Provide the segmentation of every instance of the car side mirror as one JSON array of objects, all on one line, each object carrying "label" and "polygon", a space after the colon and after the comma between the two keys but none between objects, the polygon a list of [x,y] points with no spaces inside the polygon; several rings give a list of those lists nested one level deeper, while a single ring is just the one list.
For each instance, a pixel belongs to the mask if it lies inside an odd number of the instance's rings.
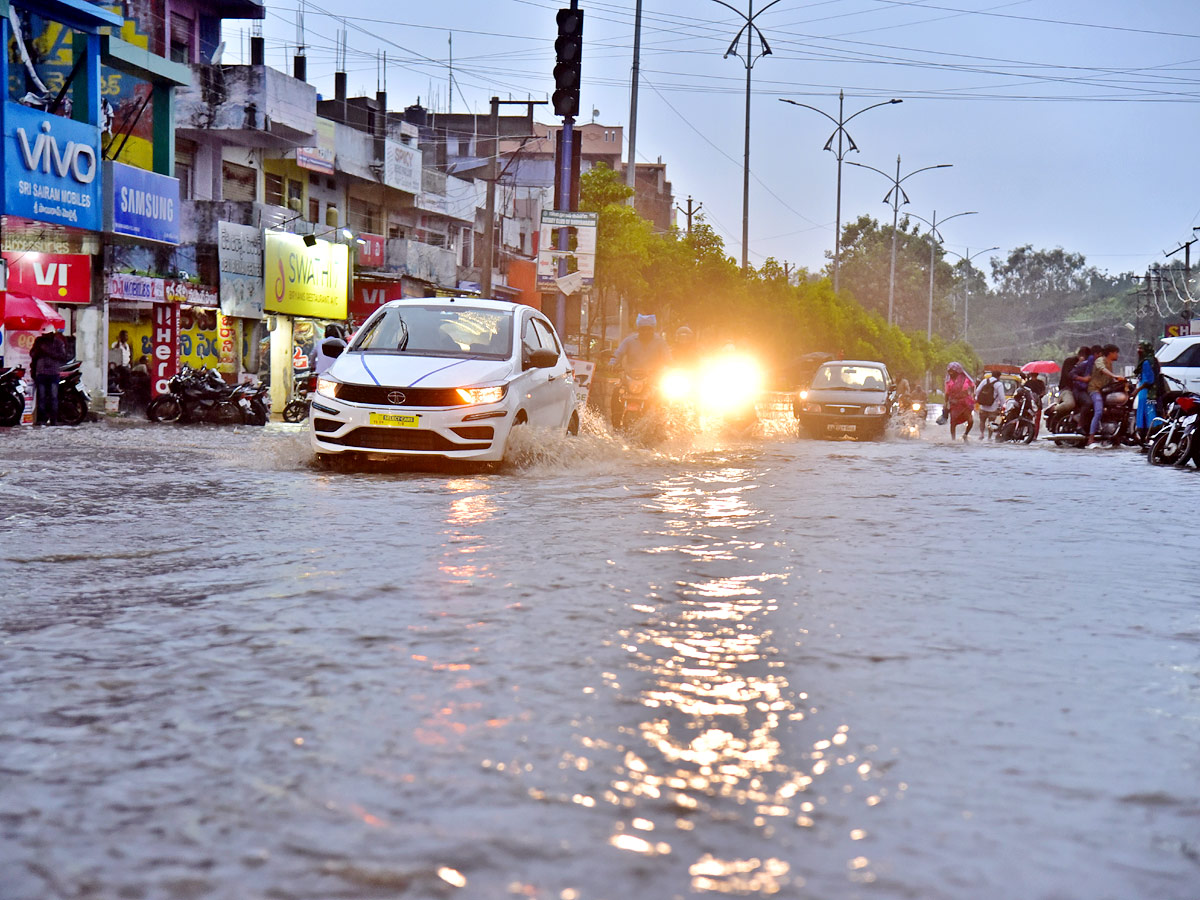
[{"label": "car side mirror", "polygon": [[327,356],[335,358],[341,355],[345,350],[347,345],[342,339],[330,337],[323,340],[321,344],[321,350]]},{"label": "car side mirror", "polygon": [[525,368],[553,368],[558,362],[559,356],[556,351],[543,348],[529,352],[525,362]]}]

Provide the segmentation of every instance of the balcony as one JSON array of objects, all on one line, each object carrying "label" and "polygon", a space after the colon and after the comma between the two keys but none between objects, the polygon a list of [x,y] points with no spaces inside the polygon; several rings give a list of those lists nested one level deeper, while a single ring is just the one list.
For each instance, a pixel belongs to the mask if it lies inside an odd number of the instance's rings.
[{"label": "balcony", "polygon": [[316,91],[313,86],[266,66],[234,66],[195,64],[190,67],[193,75],[193,85],[175,92],[176,128],[178,134],[191,140],[206,141],[216,135],[225,142],[250,147],[281,149],[315,145],[316,117]]},{"label": "balcony", "polygon": [[222,221],[261,228],[276,227],[288,220],[294,220],[295,214],[284,208],[257,202],[218,201],[204,200],[188,200],[182,202],[180,244],[215,245],[218,241],[218,223]]},{"label": "balcony", "polygon": [[416,279],[422,280],[439,286],[453,288],[457,283],[456,252],[408,239],[388,239],[386,247],[386,269]]}]

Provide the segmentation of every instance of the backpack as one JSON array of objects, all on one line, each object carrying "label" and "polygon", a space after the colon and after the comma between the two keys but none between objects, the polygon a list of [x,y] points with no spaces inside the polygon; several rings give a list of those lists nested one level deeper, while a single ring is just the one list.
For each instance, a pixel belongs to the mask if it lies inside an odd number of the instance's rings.
[{"label": "backpack", "polygon": [[988,379],[981,386],[979,395],[977,399],[981,406],[987,407],[993,404],[995,400],[995,387],[996,383],[995,379]]}]

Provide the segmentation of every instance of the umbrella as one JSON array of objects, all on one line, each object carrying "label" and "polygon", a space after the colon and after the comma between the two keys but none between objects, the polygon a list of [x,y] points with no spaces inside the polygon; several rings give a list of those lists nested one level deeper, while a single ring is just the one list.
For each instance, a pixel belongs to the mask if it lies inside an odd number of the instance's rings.
[{"label": "umbrella", "polygon": [[50,305],[39,299],[27,295],[8,293],[4,296],[3,311],[3,323],[6,328],[16,331],[40,331],[47,325],[57,328],[65,328],[65,321]]},{"label": "umbrella", "polygon": [[1051,360],[1029,362],[1021,367],[1021,373],[1053,374],[1061,371],[1061,366],[1057,363]]}]

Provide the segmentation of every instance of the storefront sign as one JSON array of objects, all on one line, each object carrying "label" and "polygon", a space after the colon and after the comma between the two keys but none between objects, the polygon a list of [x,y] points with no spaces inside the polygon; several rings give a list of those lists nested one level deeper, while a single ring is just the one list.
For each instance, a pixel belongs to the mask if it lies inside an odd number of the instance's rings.
[{"label": "storefront sign", "polygon": [[98,127],[10,102],[4,102],[4,163],[5,167],[4,212],[9,215],[99,232],[101,225],[100,133]]},{"label": "storefront sign", "polygon": [[382,305],[392,300],[401,299],[402,295],[402,288],[400,282],[381,282],[356,279],[349,307],[350,318],[361,323]]},{"label": "storefront sign", "polygon": [[266,312],[333,320],[345,320],[347,312],[347,293],[349,266],[348,247],[318,239],[311,248],[297,235],[269,232],[265,241],[265,264],[266,295],[264,306]]},{"label": "storefront sign", "polygon": [[52,304],[64,303],[89,304],[91,299],[91,257],[87,255],[8,251],[3,253],[9,272],[9,290],[17,294],[25,294]]},{"label": "storefront sign", "polygon": [[180,224],[180,196],[178,179],[120,163],[107,161],[104,165],[106,177],[105,190],[105,231],[173,245],[179,244]]},{"label": "storefront sign", "polygon": [[219,307],[219,295],[217,289],[204,285],[198,285],[186,282],[166,281],[164,285],[164,295],[167,302],[188,304],[193,306],[208,307]]},{"label": "storefront sign", "polygon": [[422,152],[418,149],[388,139],[385,143],[384,170],[384,181],[386,185],[415,195],[421,193],[422,183]]},{"label": "storefront sign", "polygon": [[218,256],[220,275],[219,293],[222,311],[228,316],[261,319],[264,311],[263,266],[263,236],[260,228],[221,221],[218,226]]},{"label": "storefront sign", "polygon": [[156,303],[153,308],[153,316],[151,368],[152,389],[154,396],[169,392],[169,381],[178,371],[179,308],[176,304]]},{"label": "storefront sign", "polygon": [[1191,333],[1191,326],[1189,321],[1184,322],[1168,324],[1164,326],[1164,338],[1189,336]]},{"label": "storefront sign", "polygon": [[362,233],[357,236],[358,246],[358,254],[357,261],[359,266],[366,267],[383,267],[385,256],[385,239],[379,235]]},{"label": "storefront sign", "polygon": [[113,273],[108,278],[107,286],[109,299],[116,299],[151,302],[161,302],[165,300],[165,280],[157,278],[119,273]]},{"label": "storefront sign", "polygon": [[311,147],[297,148],[296,153],[296,162],[298,166],[323,174],[330,175],[335,174],[335,142],[336,138],[335,123],[329,120],[318,118],[316,122],[317,146]]}]

